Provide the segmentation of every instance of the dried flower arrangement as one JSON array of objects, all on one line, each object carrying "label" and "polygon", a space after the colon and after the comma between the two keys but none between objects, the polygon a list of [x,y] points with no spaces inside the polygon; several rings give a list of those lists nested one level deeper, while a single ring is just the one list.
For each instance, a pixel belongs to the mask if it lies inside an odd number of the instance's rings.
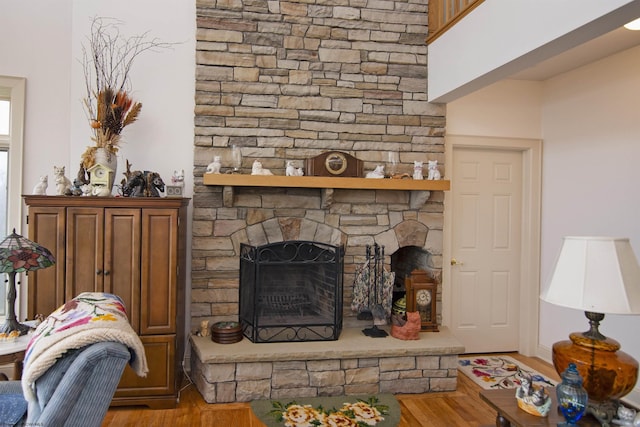
[{"label": "dried flower arrangement", "polygon": [[92,139],[96,144],[88,147],[82,155],[82,167],[87,169],[95,163],[95,153],[98,148],[104,148],[111,154],[117,154],[121,141],[121,133],[124,127],[136,121],[143,105],[133,100],[128,93],[131,67],[135,58],[143,52],[157,48],[165,48],[171,45],[153,39],[149,40],[146,33],[124,39],[120,33],[121,22],[110,18],[95,17],[92,22],[88,48],[83,45],[83,56],[82,63],[84,71],[87,95],[83,101],[93,133]]}]

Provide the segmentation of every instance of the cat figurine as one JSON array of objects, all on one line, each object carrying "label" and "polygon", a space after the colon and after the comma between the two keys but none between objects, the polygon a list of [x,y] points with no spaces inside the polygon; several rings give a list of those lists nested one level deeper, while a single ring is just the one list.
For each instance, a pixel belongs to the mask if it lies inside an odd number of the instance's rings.
[{"label": "cat figurine", "polygon": [[438,168],[437,164],[437,160],[429,160],[428,163],[428,175],[427,180],[439,180],[441,179],[441,175]]},{"label": "cat figurine", "polygon": [[[181,171],[174,170],[174,172],[171,178],[172,185],[175,186],[183,187],[184,185],[184,169],[180,170]],[[218,172],[219,174],[219,170],[218,168]]]},{"label": "cat figurine", "polygon": [[287,165],[285,171],[285,175],[288,176],[296,176],[296,169],[291,161],[287,161]]},{"label": "cat figurine", "polygon": [[207,168],[206,172],[208,173],[215,174],[220,174],[221,164],[221,156],[214,156],[214,158],[213,162],[208,165]]},{"label": "cat figurine", "polygon": [[258,160],[256,160],[253,162],[251,175],[273,175],[273,174],[269,169],[263,168],[262,163]]},{"label": "cat figurine", "polygon": [[32,194],[37,195],[46,195],[46,191],[48,186],[48,175],[44,175],[39,178],[39,182],[34,186]]},{"label": "cat figurine", "polygon": [[377,179],[384,178],[384,165],[377,165],[373,171],[371,171],[366,174],[366,178],[372,178]]},{"label": "cat figurine", "polygon": [[414,168],[413,179],[418,180],[422,180],[423,178],[423,162],[421,161],[414,161]]},{"label": "cat figurine", "polygon": [[65,166],[58,167],[54,166],[54,172],[56,188],[56,195],[66,195],[70,194],[72,184],[70,180],[65,175]]}]

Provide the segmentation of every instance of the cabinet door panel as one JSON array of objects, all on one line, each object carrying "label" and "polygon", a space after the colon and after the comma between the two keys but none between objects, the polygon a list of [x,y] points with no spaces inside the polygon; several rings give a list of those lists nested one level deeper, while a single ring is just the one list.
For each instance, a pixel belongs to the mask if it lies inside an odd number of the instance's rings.
[{"label": "cabinet door panel", "polygon": [[176,308],[178,228],[178,212],[173,209],[143,209],[142,214],[141,303],[141,315],[140,334],[151,334],[176,333]]},{"label": "cabinet door panel", "polygon": [[66,252],[65,243],[65,207],[41,207],[29,209],[29,239],[50,250],[56,259],[56,263],[50,267],[31,272],[27,277],[28,287],[28,310],[27,317],[32,320],[36,314],[48,315],[64,303],[65,265]]},{"label": "cabinet door panel", "polygon": [[123,299],[131,325],[135,331],[139,333],[140,303],[140,235],[141,213],[140,209],[105,209],[104,279],[104,290],[119,296]]},{"label": "cabinet door panel", "polygon": [[103,292],[104,234],[104,208],[67,208],[67,235],[66,282],[65,297],[67,301],[82,292]]},{"label": "cabinet door panel", "polygon": [[140,395],[159,395],[174,394],[176,390],[174,359],[175,355],[175,335],[167,335],[163,336],[141,337],[145,350],[149,371],[146,377],[138,377],[131,367],[127,365],[124,372],[116,393],[114,397],[134,397]]}]

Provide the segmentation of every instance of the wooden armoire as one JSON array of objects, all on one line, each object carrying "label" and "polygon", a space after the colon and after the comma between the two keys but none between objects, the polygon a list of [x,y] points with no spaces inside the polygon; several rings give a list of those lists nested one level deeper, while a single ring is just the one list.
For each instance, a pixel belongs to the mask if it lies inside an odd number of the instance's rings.
[{"label": "wooden armoire", "polygon": [[147,378],[139,378],[128,365],[111,405],[144,405],[154,408],[172,408],[176,405],[182,374],[185,340],[185,272],[187,209],[189,198],[151,198],[44,196],[23,196],[28,209],[27,219],[30,239],[49,249],[58,260],[54,266],[30,273],[28,277],[28,316],[31,320],[37,314],[47,315],[65,302],[83,292],[106,292],[118,295],[125,303],[131,325],[143,342],[149,367]]}]

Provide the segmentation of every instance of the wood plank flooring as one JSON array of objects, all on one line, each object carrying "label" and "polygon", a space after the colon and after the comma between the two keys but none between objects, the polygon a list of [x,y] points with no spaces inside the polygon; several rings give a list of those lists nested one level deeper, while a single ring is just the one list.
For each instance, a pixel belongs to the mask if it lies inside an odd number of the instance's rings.
[{"label": "wood plank flooring", "polygon": [[[180,401],[176,409],[164,410],[155,410],[139,407],[122,407],[109,409],[102,427],[166,426],[175,427],[265,427],[253,414],[248,403],[216,404],[207,404],[193,385],[188,385],[182,390]],[[495,425],[495,413],[479,397],[480,387],[461,373],[458,377],[458,386],[456,391],[451,392],[397,395],[402,411],[399,427],[475,427]],[[540,359],[526,357],[513,353],[508,354],[555,380],[559,379],[553,367]]]}]

